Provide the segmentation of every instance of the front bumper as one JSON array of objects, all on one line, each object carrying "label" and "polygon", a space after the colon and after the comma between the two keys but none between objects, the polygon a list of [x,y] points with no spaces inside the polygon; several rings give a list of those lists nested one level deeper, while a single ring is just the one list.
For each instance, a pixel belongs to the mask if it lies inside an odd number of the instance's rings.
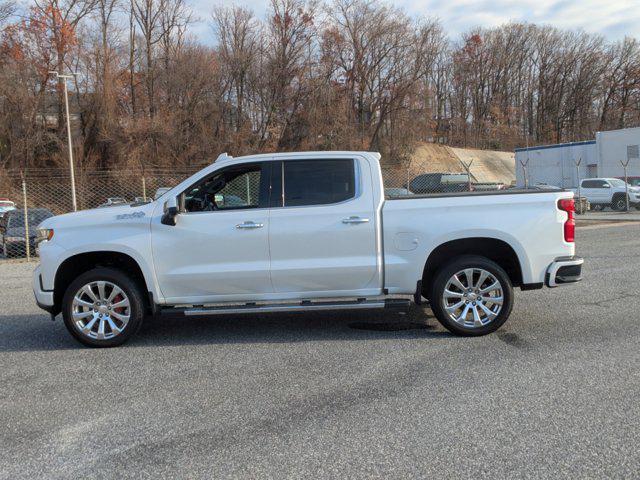
[{"label": "front bumper", "polygon": [[55,309],[54,298],[54,292],[45,290],[42,285],[41,268],[39,264],[34,271],[32,281],[33,290],[37,305],[44,310],[50,313],[53,313]]},{"label": "front bumper", "polygon": [[570,283],[574,283],[582,280],[581,271],[584,260],[583,258],[575,256],[557,257],[554,262],[548,267],[545,278],[545,284],[549,287],[555,287]]}]

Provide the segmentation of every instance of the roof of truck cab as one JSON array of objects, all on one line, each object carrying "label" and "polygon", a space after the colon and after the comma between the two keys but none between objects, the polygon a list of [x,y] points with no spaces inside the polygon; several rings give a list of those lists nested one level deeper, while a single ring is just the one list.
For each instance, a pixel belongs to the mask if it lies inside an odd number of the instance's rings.
[{"label": "roof of truck cab", "polygon": [[373,156],[379,160],[381,156],[379,152],[361,151],[306,151],[302,152],[290,152],[266,153],[247,155],[235,157],[225,154],[221,154],[215,162],[217,164],[229,162],[252,160],[276,160],[280,158],[285,158],[296,157],[300,158],[305,157],[316,158],[320,158],[328,156],[334,157],[359,155],[364,156]]}]

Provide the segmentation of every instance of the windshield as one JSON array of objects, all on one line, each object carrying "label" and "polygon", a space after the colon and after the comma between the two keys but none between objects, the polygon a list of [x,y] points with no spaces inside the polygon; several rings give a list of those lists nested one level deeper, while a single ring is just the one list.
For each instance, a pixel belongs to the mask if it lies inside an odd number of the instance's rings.
[{"label": "windshield", "polygon": [[[28,212],[29,220],[29,226],[36,226],[43,221],[48,218],[53,216],[53,214],[46,210],[37,210]],[[24,214],[23,210],[12,214],[9,220],[9,227],[24,227]]]},{"label": "windshield", "polygon": [[617,179],[610,179],[609,182],[612,186],[617,187],[623,187],[625,186],[625,182],[623,180]]}]

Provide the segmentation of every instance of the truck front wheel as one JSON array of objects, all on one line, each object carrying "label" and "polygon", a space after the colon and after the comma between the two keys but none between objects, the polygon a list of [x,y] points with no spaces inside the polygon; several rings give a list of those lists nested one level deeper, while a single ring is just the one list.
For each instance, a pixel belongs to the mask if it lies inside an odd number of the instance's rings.
[{"label": "truck front wheel", "polygon": [[122,344],[138,331],[144,317],[144,308],[143,297],[137,284],[122,271],[109,268],[96,268],[81,275],[69,285],[63,297],[62,310],[65,325],[74,338],[84,345],[95,347],[112,347]]},{"label": "truck front wheel", "polygon": [[494,332],[508,319],[513,305],[513,287],[507,274],[498,264],[482,256],[466,255],[453,259],[437,272],[432,286],[431,299],[431,307],[436,317],[444,327],[455,334],[465,336],[479,336]]},{"label": "truck front wheel", "polygon": [[627,207],[627,200],[625,196],[623,195],[617,195],[614,199],[612,204],[612,208],[615,210],[620,211],[625,211]]}]

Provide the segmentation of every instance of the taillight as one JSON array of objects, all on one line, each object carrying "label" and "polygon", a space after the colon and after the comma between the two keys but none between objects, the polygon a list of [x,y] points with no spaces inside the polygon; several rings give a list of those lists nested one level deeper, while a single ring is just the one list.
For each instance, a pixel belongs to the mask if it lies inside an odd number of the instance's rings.
[{"label": "taillight", "polygon": [[568,216],[567,220],[564,224],[564,238],[566,242],[575,242],[575,219],[574,215],[575,211],[575,204],[574,199],[560,199],[558,202],[558,208],[563,211],[567,212]]}]

